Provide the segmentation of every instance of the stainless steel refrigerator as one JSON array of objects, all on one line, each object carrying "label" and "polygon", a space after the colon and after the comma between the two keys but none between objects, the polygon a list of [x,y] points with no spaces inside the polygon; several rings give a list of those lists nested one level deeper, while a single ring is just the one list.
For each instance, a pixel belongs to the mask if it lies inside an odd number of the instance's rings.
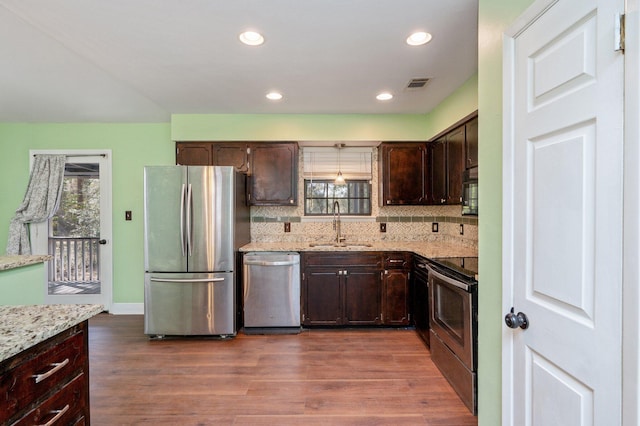
[{"label": "stainless steel refrigerator", "polygon": [[144,332],[152,337],[161,337],[169,335],[216,335],[224,337],[236,335],[236,324],[237,270],[236,259],[238,248],[250,241],[249,211],[245,197],[245,178],[231,167],[205,166],[149,166],[144,168],[144,241],[145,263],[144,304]]}]

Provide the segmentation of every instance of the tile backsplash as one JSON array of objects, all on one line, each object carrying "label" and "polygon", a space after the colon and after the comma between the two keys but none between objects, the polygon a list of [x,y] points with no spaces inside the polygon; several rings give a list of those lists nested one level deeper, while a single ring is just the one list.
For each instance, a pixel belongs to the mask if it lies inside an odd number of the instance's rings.
[{"label": "tile backsplash", "polygon": [[[354,216],[343,216],[341,222],[342,235],[350,242],[409,241],[432,241],[455,242],[468,247],[477,247],[478,239],[478,216],[461,216],[461,205],[445,206],[378,206],[377,150],[374,150],[373,159],[372,200],[372,215],[364,217]],[[264,243],[269,242],[307,242],[330,241],[335,237],[332,217],[324,217],[304,216],[304,206],[303,181],[301,177],[298,187],[298,206],[267,207],[251,206],[251,236],[252,242]],[[299,160],[300,176],[302,176],[303,158],[303,148],[301,148]],[[386,223],[386,232],[380,232],[380,223]],[[290,223],[290,232],[284,232],[286,223]],[[432,223],[437,223],[438,232],[434,232]]]}]

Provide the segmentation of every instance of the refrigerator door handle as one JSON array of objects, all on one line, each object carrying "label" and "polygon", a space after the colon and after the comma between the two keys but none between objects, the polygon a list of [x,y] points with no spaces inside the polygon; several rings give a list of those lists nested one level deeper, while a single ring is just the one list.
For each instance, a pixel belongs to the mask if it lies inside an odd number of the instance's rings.
[{"label": "refrigerator door handle", "polygon": [[192,195],[192,185],[188,184],[187,194],[186,211],[186,223],[187,245],[188,255],[192,257],[192,247],[193,245],[191,227],[191,223]]},{"label": "refrigerator door handle", "polygon": [[182,254],[183,257],[186,256],[185,239],[184,231],[185,223],[184,207],[185,201],[185,197],[186,185],[182,184],[181,192],[180,205],[180,235]]},{"label": "refrigerator door handle", "polygon": [[154,278],[150,278],[150,281],[154,282],[158,282],[181,283],[196,283],[217,282],[221,282],[225,280],[225,278],[212,278],[190,279],[174,279]]}]

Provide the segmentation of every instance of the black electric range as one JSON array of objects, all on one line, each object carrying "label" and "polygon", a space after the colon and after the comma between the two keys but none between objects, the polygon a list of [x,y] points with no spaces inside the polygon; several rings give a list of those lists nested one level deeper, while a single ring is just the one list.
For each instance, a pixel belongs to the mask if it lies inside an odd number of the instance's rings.
[{"label": "black electric range", "polygon": [[455,279],[461,280],[469,284],[477,284],[478,268],[478,257],[444,257],[440,258],[432,258],[428,259],[428,263],[435,268],[441,273]]}]

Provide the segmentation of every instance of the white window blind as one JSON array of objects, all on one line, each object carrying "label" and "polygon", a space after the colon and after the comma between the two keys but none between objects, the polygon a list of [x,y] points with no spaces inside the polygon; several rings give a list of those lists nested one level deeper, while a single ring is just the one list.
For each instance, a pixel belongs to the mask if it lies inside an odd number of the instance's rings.
[{"label": "white window blind", "polygon": [[303,156],[304,166],[303,173],[304,179],[335,179],[339,169],[342,173],[345,179],[358,180],[372,180],[372,147],[344,147],[340,149],[333,147],[303,147]]}]

